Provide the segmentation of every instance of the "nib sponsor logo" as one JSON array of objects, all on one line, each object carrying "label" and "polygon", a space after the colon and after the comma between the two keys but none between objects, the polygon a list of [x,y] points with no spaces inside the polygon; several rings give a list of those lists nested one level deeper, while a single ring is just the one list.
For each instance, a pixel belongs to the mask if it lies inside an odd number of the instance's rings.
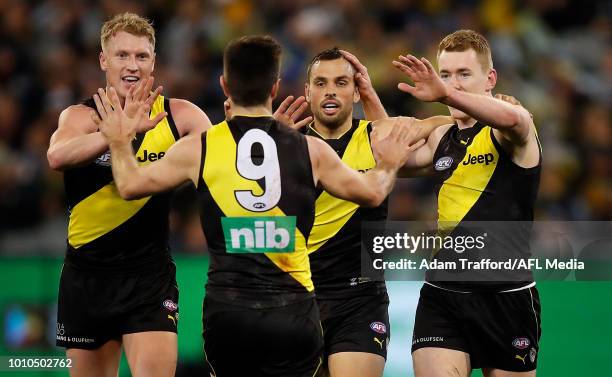
[{"label": "nib sponsor logo", "polygon": [[226,217],[222,218],[222,224],[226,246],[227,253],[263,253],[286,252],[295,252],[295,246],[296,216],[279,216],[277,217]]}]

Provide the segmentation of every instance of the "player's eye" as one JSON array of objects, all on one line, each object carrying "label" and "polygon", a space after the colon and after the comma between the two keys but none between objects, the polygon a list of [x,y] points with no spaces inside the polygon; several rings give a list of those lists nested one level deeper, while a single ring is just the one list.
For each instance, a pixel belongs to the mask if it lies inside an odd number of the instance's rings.
[{"label": "player's eye", "polygon": [[347,81],[343,80],[341,80],[338,82],[338,86],[342,87],[347,85]]},{"label": "player's eye", "polygon": [[449,75],[446,73],[442,73],[440,76],[441,79],[443,80],[447,80],[449,79]]},{"label": "player's eye", "polygon": [[467,78],[471,76],[471,73],[467,72],[463,72],[461,75],[462,78]]},{"label": "player's eye", "polygon": [[324,82],[320,81],[319,81],[314,84],[318,87],[322,87],[326,84]]}]

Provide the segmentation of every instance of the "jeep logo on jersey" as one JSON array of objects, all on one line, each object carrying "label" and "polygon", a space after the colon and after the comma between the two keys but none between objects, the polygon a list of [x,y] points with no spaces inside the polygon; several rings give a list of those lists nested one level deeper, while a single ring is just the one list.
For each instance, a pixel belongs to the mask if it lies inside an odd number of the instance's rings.
[{"label": "jeep logo on jersey", "polygon": [[167,309],[171,311],[175,311],[178,309],[178,305],[171,300],[168,299],[163,302],[163,306]]},{"label": "jeep logo on jersey", "polygon": [[296,216],[273,216],[271,217],[222,217],[222,223],[227,253],[262,253],[291,252],[295,252],[295,240]]},{"label": "jeep logo on jersey", "polygon": [[512,343],[513,347],[514,347],[521,350],[528,348],[530,346],[530,342],[528,338],[522,337],[518,338],[515,338]]},{"label": "jeep logo on jersey", "polygon": [[144,162],[148,161],[152,162],[162,158],[165,154],[163,151],[158,153],[153,152],[149,152],[145,149],[142,156],[137,156],[137,160],[140,162]]},{"label": "jeep logo on jersey", "polygon": [[437,160],[435,164],[435,170],[438,171],[446,170],[452,166],[453,161],[452,157],[443,157]]},{"label": "jeep logo on jersey", "polygon": [[494,155],[491,153],[486,153],[488,154],[483,154],[475,156],[470,155],[469,153],[467,157],[465,157],[462,163],[464,165],[468,165],[472,164],[472,165],[485,163],[485,165],[488,165],[494,161]]},{"label": "jeep logo on jersey", "polygon": [[95,164],[102,166],[111,166],[111,158],[110,151],[108,151],[106,152],[100,156],[95,160]]},{"label": "jeep logo on jersey", "polygon": [[374,331],[380,334],[385,334],[386,332],[386,326],[384,323],[380,322],[373,322],[370,324],[370,328]]}]

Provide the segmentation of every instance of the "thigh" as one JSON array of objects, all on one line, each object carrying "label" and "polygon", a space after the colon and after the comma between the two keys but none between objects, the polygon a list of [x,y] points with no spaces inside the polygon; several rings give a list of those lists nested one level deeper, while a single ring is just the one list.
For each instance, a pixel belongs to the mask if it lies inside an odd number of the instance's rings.
[{"label": "thigh", "polygon": [[74,348],[68,348],[66,351],[67,358],[71,360],[72,364],[69,372],[71,377],[116,377],[118,372],[119,363],[121,354],[121,342],[114,340],[110,340],[96,349],[90,350]]},{"label": "thigh", "polygon": [[120,318],[120,334],[128,334],[147,332],[163,332],[176,333],[179,319],[179,292],[176,280],[176,269],[173,262],[168,262],[164,269],[156,273],[143,273],[136,277],[128,292],[122,292],[125,302],[124,309]]},{"label": "thigh", "polygon": [[123,336],[123,344],[126,356],[133,377],[149,376],[154,377],[171,377],[175,374],[177,359],[177,334],[173,332],[153,331],[128,334]]},{"label": "thigh", "polygon": [[112,301],[112,293],[109,293],[108,286],[115,286],[112,280],[104,281],[101,276],[65,265],[61,274],[58,295],[58,306],[56,330],[56,346],[74,349],[97,350],[112,339],[120,341],[120,334]]},{"label": "thigh", "polygon": [[502,293],[482,294],[475,295],[466,312],[466,321],[469,331],[466,331],[472,354],[472,364],[474,368],[486,368],[492,370],[497,369],[510,372],[529,372],[536,369],[539,350],[539,340],[541,332],[540,323],[540,305],[537,291],[534,287],[518,291]]},{"label": "thigh", "polygon": [[[325,353],[328,357],[341,353],[348,353],[352,354],[341,358],[358,359],[360,355],[364,356],[371,354],[380,357],[368,357],[363,360],[382,360],[383,367],[387,354],[387,349],[391,334],[388,310],[389,302],[388,295],[386,293],[378,295],[358,296],[340,300],[319,300],[325,343]],[[342,363],[343,366],[351,363]]]},{"label": "thigh", "polygon": [[451,292],[424,284],[421,290],[416,312],[412,344],[412,351],[413,353],[421,348],[443,348],[470,354],[470,349],[465,334],[464,329],[462,307],[457,302],[461,297],[462,293]]},{"label": "thigh", "polygon": [[289,376],[313,376],[318,369],[322,361],[323,340],[318,311],[314,299],[280,308],[256,309],[240,307],[206,298],[204,304],[203,328],[205,356],[211,370],[218,377],[242,375]]},{"label": "thigh", "polygon": [[486,377],[536,377],[536,372],[535,370],[527,372],[518,372],[506,371],[499,369],[483,368],[483,376]]},{"label": "thigh", "polygon": [[415,377],[469,377],[471,372],[470,357],[467,353],[460,351],[445,348],[427,347],[417,349],[412,353],[413,365],[415,373]]}]

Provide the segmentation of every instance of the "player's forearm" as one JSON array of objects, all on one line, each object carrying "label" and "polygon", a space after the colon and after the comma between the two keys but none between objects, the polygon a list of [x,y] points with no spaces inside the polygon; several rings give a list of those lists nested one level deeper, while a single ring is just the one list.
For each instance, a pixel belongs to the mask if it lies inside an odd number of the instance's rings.
[{"label": "player's forearm", "polygon": [[519,125],[522,120],[522,115],[518,107],[511,104],[494,98],[490,96],[475,94],[454,89],[450,89],[447,97],[441,101],[447,105],[462,111],[479,121],[497,129],[511,129]]},{"label": "player's forearm", "polygon": [[375,91],[371,89],[371,92],[361,96],[361,100],[364,112],[366,119],[370,121],[374,121],[379,119],[383,119],[388,117],[387,113],[379,97]]},{"label": "player's forearm", "polygon": [[139,195],[138,188],[143,186],[141,176],[139,173],[139,168],[134,157],[132,146],[129,142],[111,142],[110,146],[112,166],[112,171],[115,184],[120,195],[123,199],[130,200],[137,199],[143,195]]},{"label": "player's forearm", "polygon": [[423,139],[427,140],[430,134],[437,128],[441,126],[450,124],[454,123],[453,117],[448,116],[435,116],[420,120],[416,120],[415,125],[419,126],[419,131],[414,139],[417,140]]},{"label": "player's forearm", "polygon": [[367,207],[376,207],[382,204],[382,203],[391,191],[396,179],[397,168],[380,164],[373,169],[367,172],[364,176],[365,180],[367,181],[366,186],[372,190],[366,203],[361,205]]},{"label": "player's forearm", "polygon": [[62,143],[56,142],[52,142],[47,152],[47,157],[50,168],[56,170],[61,170],[85,164],[94,160],[108,149],[108,144],[100,132],[95,132],[89,134],[76,137]]}]

